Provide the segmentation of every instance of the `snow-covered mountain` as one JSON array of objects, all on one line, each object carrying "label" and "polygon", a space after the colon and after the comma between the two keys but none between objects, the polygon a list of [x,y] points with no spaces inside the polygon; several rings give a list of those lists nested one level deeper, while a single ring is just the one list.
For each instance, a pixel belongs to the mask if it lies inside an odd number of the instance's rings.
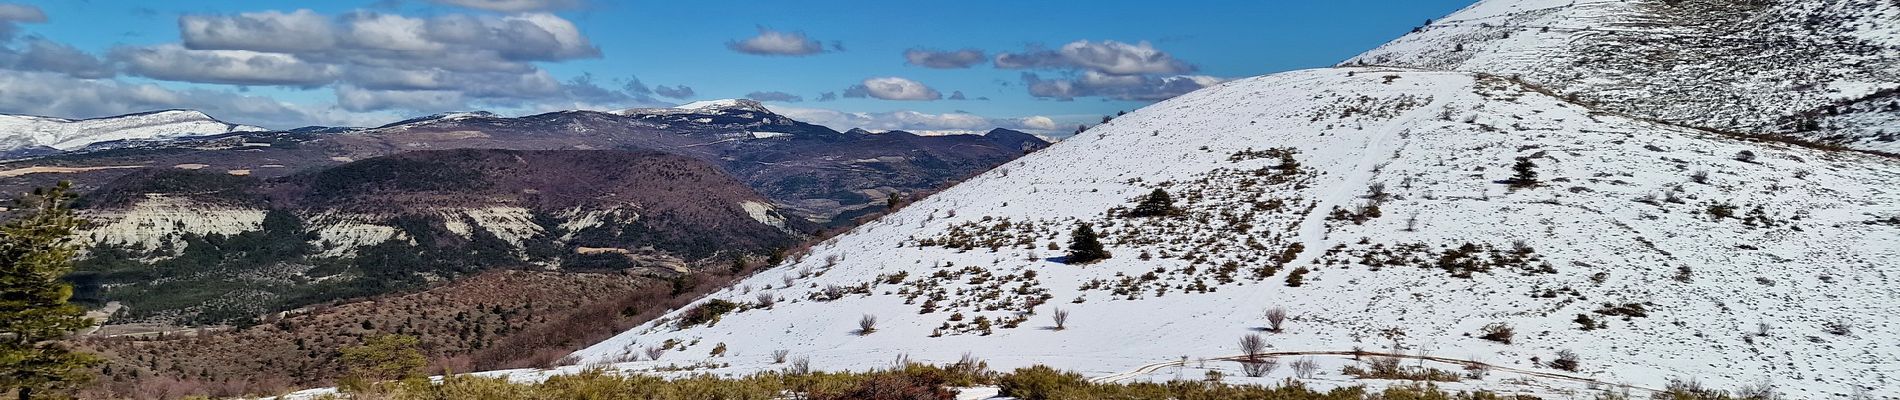
[{"label": "snow-covered mountain", "polygon": [[749,112],[769,114],[774,113],[762,103],[754,100],[744,99],[717,99],[691,102],[668,108],[635,108],[615,111],[616,114],[632,116],[643,115],[695,114],[717,114],[729,111],[736,112]]},{"label": "snow-covered mountain", "polygon": [[1829,118],[1843,109],[1882,109],[1893,103],[1893,90],[1900,88],[1900,4],[1889,0],[1731,1],[1725,0],[1486,0],[1435,21],[1398,40],[1347,61],[1346,65],[1392,65],[1513,75],[1605,109],[1717,129],[1784,134],[1862,149],[1900,153],[1900,107],[1845,120]]},{"label": "snow-covered mountain", "polygon": [[189,110],[164,110],[99,118],[77,120],[47,117],[18,115],[0,115],[0,153],[37,148],[48,148],[58,150],[72,150],[96,143],[125,140],[145,140],[265,130],[259,127],[227,123],[213,118],[201,112]]},{"label": "snow-covered mountain", "polygon": [[[1624,384],[1640,395],[1675,378],[1693,378],[1720,388],[1763,382],[1800,399],[1848,394],[1858,388],[1889,396],[1900,383],[1900,325],[1886,317],[1900,310],[1900,161],[1875,155],[1798,147],[1657,122],[1569,101],[1541,87],[1494,75],[1384,67],[1354,67],[1291,72],[1235,81],[1155,104],[988,172],[814,248],[812,252],[706,298],[739,305],[729,313],[684,309],[576,353],[587,363],[610,362],[631,371],[712,360],[724,373],[775,369],[772,353],[782,349],[820,369],[864,369],[899,358],[946,364],[968,354],[1005,369],[1041,363],[1109,380],[1201,377],[1206,369],[1223,371],[1231,382],[1277,382],[1296,373],[1283,367],[1262,378],[1245,378],[1235,357],[1241,337],[1258,333],[1283,363],[1309,356],[1323,367],[1307,382],[1319,385],[1382,384],[1341,375],[1354,350],[1404,354],[1412,364],[1455,371],[1468,360],[1489,365],[1487,378],[1442,385],[1559,396]],[[1092,224],[1114,258],[1084,266],[1060,262],[1072,228]],[[1172,194],[1180,213],[1170,217],[1128,218],[1127,207],[1157,188]],[[1290,315],[1282,332],[1265,332],[1264,309],[1283,306]],[[1517,334],[1508,344],[1479,338],[1491,323],[1512,326]],[[1563,352],[1573,352],[1579,367],[1569,372],[1550,363]],[[874,333],[859,331],[864,316],[876,317]],[[1053,328],[1058,308],[1068,314],[1065,330]],[[658,361],[647,361],[648,348],[666,349]]]}]

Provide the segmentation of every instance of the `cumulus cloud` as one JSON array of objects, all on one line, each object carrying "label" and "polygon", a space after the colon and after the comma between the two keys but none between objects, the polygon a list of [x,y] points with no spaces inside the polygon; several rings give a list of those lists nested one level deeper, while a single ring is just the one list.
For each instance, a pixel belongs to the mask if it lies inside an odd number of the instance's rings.
[{"label": "cumulus cloud", "polygon": [[119,115],[158,109],[185,108],[201,110],[226,121],[273,127],[294,127],[308,124],[363,125],[367,122],[364,118],[386,120],[389,116],[334,112],[297,106],[264,97],[243,95],[226,91],[196,89],[188,90],[173,90],[150,84],[137,84],[105,79],[80,79],[57,73],[0,70],[0,88],[4,88],[6,95],[0,97],[0,112],[85,118]]},{"label": "cumulus cloud", "polygon": [[822,92],[817,100],[817,101],[822,102],[836,101],[839,98],[838,93],[834,92]]},{"label": "cumulus cloud", "polygon": [[551,14],[533,13],[504,16],[450,14],[421,18],[367,11],[356,11],[333,17],[325,16],[306,9],[287,13],[274,11],[231,15],[196,15],[180,17],[180,29],[184,47],[193,50],[240,50],[300,55],[315,60],[388,66],[412,64],[454,70],[523,70],[533,68],[519,63],[537,61],[559,61],[600,57],[600,50],[587,39],[572,22]]},{"label": "cumulus cloud", "polygon": [[336,79],[339,70],[335,66],[308,63],[292,55],[238,50],[190,50],[174,44],[149,47],[122,47],[114,49],[109,55],[112,60],[124,64],[127,73],[162,80],[243,85],[271,85],[313,87],[328,84]]},{"label": "cumulus cloud", "polygon": [[1048,80],[1033,72],[1023,72],[1021,82],[1032,96],[1066,101],[1081,97],[1098,97],[1119,100],[1152,101],[1166,99],[1219,83],[1222,79],[1209,76],[1188,74],[1196,70],[1194,66],[1182,61],[1144,41],[1133,44],[1109,40],[1098,42],[1083,40],[1066,44],[1057,49],[1032,47],[1022,52],[997,54],[993,62],[997,68],[1059,71],[1065,77]]},{"label": "cumulus cloud", "polygon": [[1165,76],[1143,75],[1120,76],[1102,74],[1090,71],[1075,79],[1046,79],[1034,73],[1025,72],[1021,77],[1031,96],[1064,100],[1072,100],[1079,97],[1101,97],[1118,100],[1156,101],[1170,98],[1223,82],[1221,78],[1197,75],[1183,75]]},{"label": "cumulus cloud", "polygon": [[1054,119],[1044,116],[1034,116],[1015,118],[992,118],[964,112],[955,112],[936,114],[905,110],[899,111],[871,113],[861,112],[846,112],[828,109],[785,107],[773,107],[774,111],[800,121],[826,126],[841,131],[858,128],[876,131],[900,130],[920,134],[981,134],[995,128],[1005,128],[1045,134],[1059,133],[1058,124]]},{"label": "cumulus cloud", "polygon": [[760,91],[748,93],[745,97],[752,100],[779,102],[802,102],[803,98],[800,96],[778,91]]},{"label": "cumulus cloud", "polygon": [[1023,128],[1030,130],[1047,131],[1056,130],[1059,126],[1052,118],[1045,116],[1031,116],[1018,119],[1017,122]]},{"label": "cumulus cloud", "polygon": [[983,51],[975,49],[965,49],[953,51],[941,51],[926,49],[909,49],[903,55],[909,64],[930,68],[947,69],[954,69],[969,68],[986,61],[986,57]]},{"label": "cumulus cloud", "polygon": [[23,40],[24,49],[0,48],[0,68],[22,71],[56,72],[79,78],[96,79],[116,76],[117,72],[109,65],[97,57],[68,45],[37,37],[28,37]]},{"label": "cumulus cloud", "polygon": [[0,3],[0,42],[11,40],[18,29],[17,24],[22,23],[43,23],[47,21],[47,17],[42,10],[35,6],[9,3]]},{"label": "cumulus cloud", "polygon": [[963,92],[959,91],[953,91],[951,95],[946,99],[953,100],[967,100],[967,98]]},{"label": "cumulus cloud", "polygon": [[501,12],[514,13],[532,11],[543,11],[575,8],[581,5],[581,0],[428,0],[432,3]]},{"label": "cumulus cloud", "polygon": [[653,88],[654,92],[660,96],[675,99],[685,99],[693,97],[695,94],[694,88],[684,85],[669,86],[661,85]]},{"label": "cumulus cloud", "polygon": [[432,112],[445,105],[497,107],[514,107],[540,102],[548,104],[655,104],[651,90],[636,81],[613,90],[594,82],[590,75],[562,83],[535,64],[599,57],[602,53],[572,22],[552,14],[531,11],[577,6],[579,1],[471,0],[443,3],[518,14],[504,15],[441,14],[423,18],[361,10],[330,16],[308,10],[259,12],[228,15],[192,15],[179,18],[181,44],[117,49],[111,59],[125,65],[129,73],[156,79],[204,83],[308,87],[334,84],[341,106],[356,110],[397,109]]},{"label": "cumulus cloud", "polygon": [[391,109],[418,110],[449,110],[466,108],[467,101],[460,92],[444,90],[373,90],[360,88],[352,85],[342,85],[335,89],[338,105],[344,109],[356,112]]},{"label": "cumulus cloud", "polygon": [[863,98],[867,97],[888,100],[927,101],[942,99],[942,94],[936,90],[918,82],[900,77],[877,77],[866,79],[860,84],[848,87],[842,95],[849,98]]},{"label": "cumulus cloud", "polygon": [[[757,35],[743,40],[727,42],[727,47],[735,51],[748,54],[772,56],[804,56],[822,53],[826,50],[820,41],[807,37],[803,32],[790,32],[778,31],[759,26]],[[842,43],[833,41],[833,47],[841,51],[843,47]]]},{"label": "cumulus cloud", "polygon": [[1111,40],[1099,42],[1083,40],[1069,43],[1056,50],[1032,48],[1025,52],[999,54],[995,59],[995,67],[1009,69],[1061,69],[1084,70],[1113,75],[1162,74],[1182,74],[1194,71],[1196,67],[1176,59],[1145,41],[1131,44]]},{"label": "cumulus cloud", "polygon": [[306,9],[286,13],[277,11],[256,12],[225,16],[207,15],[187,15],[179,18],[180,35],[186,47],[203,50],[243,50],[292,53],[322,51],[336,47],[335,28],[329,18]]}]

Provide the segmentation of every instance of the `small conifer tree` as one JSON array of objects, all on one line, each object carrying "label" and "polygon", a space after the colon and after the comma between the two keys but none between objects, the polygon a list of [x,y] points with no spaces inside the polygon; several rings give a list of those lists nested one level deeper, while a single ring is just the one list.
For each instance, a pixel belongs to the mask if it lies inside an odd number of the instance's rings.
[{"label": "small conifer tree", "polygon": [[1537,165],[1531,161],[1528,157],[1518,157],[1513,167],[1514,175],[1509,184],[1515,188],[1522,188],[1535,186],[1539,183],[1538,176],[1536,169]]},{"label": "small conifer tree", "polygon": [[1066,262],[1072,264],[1084,264],[1109,258],[1109,254],[1100,242],[1098,236],[1088,224],[1081,224],[1073,231]]},{"label": "small conifer tree", "polygon": [[1130,214],[1130,216],[1139,217],[1148,217],[1172,215],[1176,212],[1171,196],[1164,190],[1160,189],[1157,189],[1142,198]]}]

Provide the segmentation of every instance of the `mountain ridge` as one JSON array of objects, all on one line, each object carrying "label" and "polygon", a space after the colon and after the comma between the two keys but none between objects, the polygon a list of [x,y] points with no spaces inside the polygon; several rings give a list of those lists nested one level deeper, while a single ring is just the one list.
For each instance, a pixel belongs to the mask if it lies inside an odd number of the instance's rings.
[{"label": "mountain ridge", "polygon": [[[1802,376],[1803,383],[1775,388],[1800,397],[1888,387],[1895,374],[1853,356],[1890,357],[1880,338],[1900,336],[1894,325],[1860,320],[1865,303],[1894,287],[1888,266],[1900,259],[1885,216],[1900,215],[1895,159],[1751,140],[1606,114],[1501,77],[1395,68],[1366,67],[1296,71],[1230,82],[1148,107],[1008,164],[815,247],[813,252],[709,297],[742,305],[710,326],[683,324],[681,310],[575,354],[585,363],[608,362],[640,372],[725,343],[734,374],[772,369],[763,354],[782,348],[811,359],[814,368],[847,368],[903,354],[924,362],[954,362],[965,349],[1003,369],[1040,363],[1093,375],[1145,379],[1124,371],[1186,355],[1211,359],[1237,355],[1233,342],[1262,328],[1261,310],[1282,305],[1293,314],[1287,333],[1265,335],[1273,351],[1347,351],[1354,347],[1424,351],[1506,367],[1655,389],[1674,376],[1731,388],[1774,376]],[[1076,223],[1094,224],[1114,258],[1085,267],[1054,262]],[[1445,388],[1480,387],[1546,393],[1590,390],[1583,384],[1494,371],[1491,378]],[[1183,216],[1145,219],[1121,214],[1155,188],[1172,192]],[[1475,338],[1492,322],[1515,326],[1522,337],[1508,346]],[[1537,183],[1519,187],[1511,167],[1518,158],[1529,161]],[[1363,384],[1334,372],[1351,359],[1320,357],[1322,376]],[[1573,373],[1543,362],[1570,351],[1585,365]],[[1231,361],[1184,367],[1220,371],[1232,381],[1243,374]],[[644,347],[676,343],[660,361],[636,361]],[[1055,308],[1074,313],[1066,330],[1048,329]],[[861,314],[877,316],[877,333],[855,334]],[[1124,157],[1132,147],[1164,157],[1166,162]],[[1757,322],[1771,326],[1766,336],[1751,336]],[[1508,383],[1513,377],[1540,382],[1528,387]],[[763,293],[777,298],[769,307],[754,299]],[[1260,382],[1291,376],[1279,371]]]}]

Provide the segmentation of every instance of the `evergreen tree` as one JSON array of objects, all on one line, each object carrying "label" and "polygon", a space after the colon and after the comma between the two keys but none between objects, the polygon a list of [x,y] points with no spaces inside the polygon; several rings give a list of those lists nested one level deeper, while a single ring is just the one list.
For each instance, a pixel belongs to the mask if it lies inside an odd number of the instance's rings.
[{"label": "evergreen tree", "polygon": [[1173,215],[1176,211],[1171,196],[1164,190],[1160,189],[1157,189],[1142,198],[1130,214],[1130,216],[1137,217],[1147,217]]},{"label": "evergreen tree", "polygon": [[72,332],[92,325],[82,308],[68,303],[74,288],[60,279],[73,269],[73,259],[78,249],[71,237],[74,229],[82,223],[67,206],[72,199],[69,183],[63,182],[50,190],[35,190],[32,195],[17,201],[15,218],[0,226],[0,391],[11,387],[22,400],[48,392],[69,389],[90,379],[89,367],[99,362],[94,356],[74,351],[60,341]]},{"label": "evergreen tree", "polygon": [[1511,186],[1520,188],[1525,187],[1531,187],[1538,184],[1538,172],[1534,169],[1538,166],[1526,157],[1518,157],[1513,167],[1515,173],[1510,182]]},{"label": "evergreen tree", "polygon": [[371,339],[363,345],[345,348],[340,351],[342,361],[348,370],[348,374],[342,386],[352,389],[367,389],[369,385],[379,381],[398,380],[423,376],[427,361],[419,349],[419,341],[416,337],[401,335],[382,335]]},{"label": "evergreen tree", "polygon": [[1066,262],[1070,264],[1084,264],[1111,257],[1101,244],[1097,235],[1088,224],[1081,224],[1073,231]]}]

